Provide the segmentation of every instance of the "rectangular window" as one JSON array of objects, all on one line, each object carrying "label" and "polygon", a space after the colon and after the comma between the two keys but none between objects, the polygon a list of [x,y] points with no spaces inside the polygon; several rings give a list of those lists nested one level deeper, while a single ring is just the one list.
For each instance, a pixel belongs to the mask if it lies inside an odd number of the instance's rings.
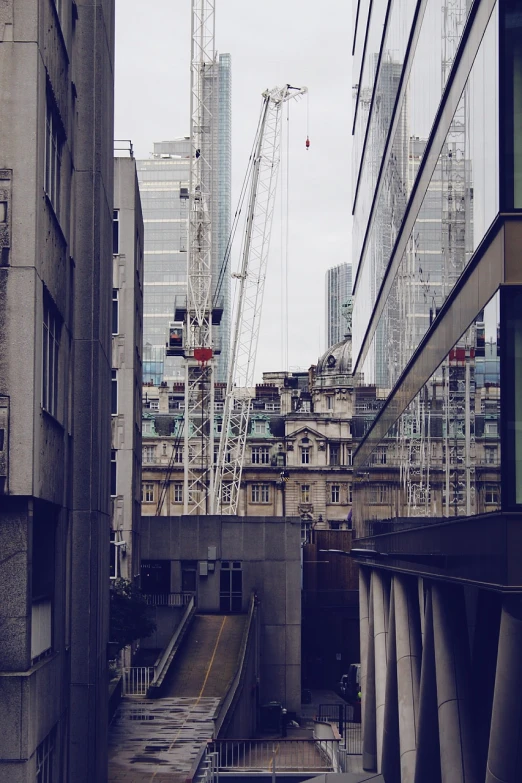
[{"label": "rectangular window", "polygon": [[252,503],[269,503],[269,484],[251,484],[251,499]]},{"label": "rectangular window", "polygon": [[155,463],[156,459],[155,455],[156,451],[156,447],[154,446],[147,445],[143,447],[142,451],[143,457],[143,464],[151,464]]},{"label": "rectangular window", "polygon": [[116,369],[112,369],[111,384],[111,414],[114,415],[118,414],[118,372]]},{"label": "rectangular window", "polygon": [[327,410],[333,410],[334,404],[334,399],[332,395],[328,395],[326,398],[327,404]]},{"label": "rectangular window", "polygon": [[113,497],[117,495],[117,451],[113,449],[111,452],[111,460],[110,483],[110,493]]},{"label": "rectangular window", "polygon": [[497,447],[489,447],[491,448],[486,447],[485,452],[485,463],[491,465],[497,465]]},{"label": "rectangular window", "polygon": [[154,483],[144,483],[142,486],[142,502],[147,503],[154,503]]},{"label": "rectangular window", "polygon": [[352,484],[349,484],[348,487],[347,496],[347,500],[349,504],[352,504],[353,500],[352,488]]},{"label": "rectangular window", "polygon": [[485,495],[484,499],[486,504],[492,504],[499,505],[499,489],[498,485],[494,484],[486,484],[485,489]]},{"label": "rectangular window", "polygon": [[175,482],[173,485],[173,503],[183,503],[183,484],[180,482]]},{"label": "rectangular window", "polygon": [[53,783],[56,779],[55,759],[56,755],[55,751],[56,743],[56,726],[51,731],[37,747],[36,752],[36,783]]},{"label": "rectangular window", "polygon": [[306,484],[305,485],[301,485],[301,503],[310,503],[311,501],[310,485]]},{"label": "rectangular window", "polygon": [[42,359],[42,407],[56,418],[58,410],[58,388],[59,366],[59,350],[61,327],[61,321],[49,297],[44,293],[44,305]]},{"label": "rectangular window", "polygon": [[346,462],[348,466],[352,466],[353,464],[353,451],[351,448],[347,448],[346,453]]},{"label": "rectangular window", "polygon": [[330,466],[340,466],[340,444],[330,444]]},{"label": "rectangular window", "polygon": [[120,251],[120,237],[119,214],[119,210],[113,210],[113,255],[118,255]]},{"label": "rectangular window", "polygon": [[270,447],[266,446],[252,446],[252,464],[259,464],[266,465],[270,464]]},{"label": "rectangular window", "polygon": [[310,448],[304,446],[301,450],[301,464],[310,464]]},{"label": "rectangular window", "polygon": [[256,434],[260,434],[265,435],[267,431],[267,422],[262,420],[254,420],[253,425],[253,433]]},{"label": "rectangular window", "polygon": [[330,488],[331,492],[330,493],[330,499],[331,503],[339,503],[340,501],[340,485],[336,484],[332,484]]},{"label": "rectangular window", "polygon": [[112,293],[112,334],[115,335],[119,333],[119,291],[120,290],[113,288]]},{"label": "rectangular window", "polygon": [[52,104],[52,100],[48,95],[47,104],[46,127],[45,154],[45,192],[53,207],[55,214],[59,219],[60,197],[61,158],[63,145],[63,133],[57,111]]},{"label": "rectangular window", "polygon": [[153,410],[158,411],[159,409],[159,400],[150,400],[149,405],[150,410]]},{"label": "rectangular window", "polygon": [[153,423],[150,419],[146,421],[142,421],[142,433],[145,434],[152,434],[153,432]]}]

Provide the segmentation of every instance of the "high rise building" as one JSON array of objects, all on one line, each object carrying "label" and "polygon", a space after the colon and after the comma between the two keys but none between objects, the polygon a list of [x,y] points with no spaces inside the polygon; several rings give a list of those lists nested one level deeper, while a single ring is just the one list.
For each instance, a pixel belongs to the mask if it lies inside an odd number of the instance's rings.
[{"label": "high rise building", "polygon": [[352,285],[351,264],[343,263],[326,271],[326,304],[325,309],[326,321],[325,325],[326,343],[326,349],[342,341],[347,333],[347,306],[351,298]]},{"label": "high rise building", "polygon": [[104,783],[107,779],[107,656],[109,604],[111,304],[112,272],[114,0],[68,3],[21,0],[2,4],[0,11],[0,124],[3,130],[0,146],[0,758],[0,780],[17,782],[69,781]]},{"label": "high rise building", "polygon": [[364,404],[367,420],[354,458],[353,515],[356,535],[355,552],[360,564],[363,768],[380,771],[387,780],[515,780],[520,771],[518,736],[522,721],[514,685],[522,676],[522,551],[517,531],[522,519],[522,490],[519,389],[522,297],[522,159],[518,117],[521,105],[522,21],[519,5],[511,0],[441,0],[419,9],[413,2],[392,5],[360,2],[354,34],[355,115],[354,120],[353,364],[356,381],[356,409]]},{"label": "high rise building", "polygon": [[141,419],[143,296],[143,224],[135,161],[131,153],[129,157],[119,156],[114,161],[113,263],[112,316],[112,360],[111,397],[112,437],[110,491],[112,502],[110,575],[112,579],[123,578],[132,582],[140,577],[139,531],[141,512]]},{"label": "high rise building", "polygon": [[[181,357],[165,357],[165,346],[168,323],[174,319],[176,301],[180,305],[186,299],[190,157],[190,137],[184,137],[174,140],[154,143],[151,158],[137,161],[137,167],[145,228],[145,242],[143,364],[143,382],[181,381],[184,377],[183,363]],[[214,295],[223,309],[222,324],[214,327],[213,334],[216,353],[216,380],[225,380],[228,361],[230,321],[230,283],[229,264],[226,255],[230,232],[231,144],[231,59],[229,54],[223,54],[219,56],[218,68],[207,76],[209,99],[215,121],[213,137],[211,198],[213,286]]]}]

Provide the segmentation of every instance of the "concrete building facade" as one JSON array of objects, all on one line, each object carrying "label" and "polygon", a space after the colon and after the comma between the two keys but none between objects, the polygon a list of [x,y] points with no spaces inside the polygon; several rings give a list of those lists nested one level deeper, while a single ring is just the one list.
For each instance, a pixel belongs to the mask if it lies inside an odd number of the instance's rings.
[{"label": "concrete building facade", "polygon": [[7,1],[0,8],[0,274],[0,694],[0,781],[12,783],[52,780],[103,783],[107,778],[107,665],[109,562],[110,385],[111,367],[110,317],[112,274],[114,3],[110,0],[67,3],[50,0]]},{"label": "concrete building facade", "polygon": [[383,5],[361,2],[354,34],[354,276],[353,359],[358,405],[365,401],[367,420],[354,456],[353,505],[356,556],[360,565],[360,609],[364,769],[382,772],[387,781],[516,781],[520,774],[521,699],[514,691],[521,677],[522,578],[518,534],[522,508],[518,461],[520,332],[522,211],[519,115],[520,109],[521,19],[519,5],[505,0],[443,1],[419,6],[414,3]]},{"label": "concrete building facade", "polygon": [[131,157],[116,157],[114,162],[113,264],[112,315],[112,372],[111,385],[112,444],[111,457],[111,554],[110,569],[112,578],[123,578],[130,581],[140,578],[139,532],[141,513],[141,402],[142,371],[143,299],[143,221],[135,160]]},{"label": "concrete building facade", "polygon": [[352,284],[352,273],[351,264],[344,263],[327,270],[325,280],[326,287],[325,308],[325,323],[326,349],[342,341],[347,333],[347,307],[351,300]]}]

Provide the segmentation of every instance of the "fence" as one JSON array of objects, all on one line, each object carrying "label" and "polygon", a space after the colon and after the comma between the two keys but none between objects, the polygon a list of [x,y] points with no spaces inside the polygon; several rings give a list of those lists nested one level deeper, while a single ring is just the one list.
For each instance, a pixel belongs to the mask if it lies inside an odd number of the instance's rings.
[{"label": "fence", "polygon": [[123,669],[122,674],[123,696],[146,696],[148,688],[153,678],[154,671],[153,667],[128,667]]},{"label": "fence", "polygon": [[209,747],[209,751],[217,753],[219,772],[271,772],[275,769],[280,772],[289,772],[304,771],[316,774],[335,771],[333,759],[337,759],[339,740],[277,739],[279,740],[222,740],[214,741]]},{"label": "fence", "polygon": [[340,749],[340,753],[346,755],[358,755],[362,754],[362,746],[361,723],[354,721],[354,707],[348,704],[336,703],[334,704],[320,704],[318,710],[317,720],[332,723],[336,725],[342,740]]},{"label": "fence", "polygon": [[194,594],[192,593],[168,593],[166,594],[144,594],[144,598],[147,604],[153,606],[166,606],[179,607],[186,606],[190,601]]}]

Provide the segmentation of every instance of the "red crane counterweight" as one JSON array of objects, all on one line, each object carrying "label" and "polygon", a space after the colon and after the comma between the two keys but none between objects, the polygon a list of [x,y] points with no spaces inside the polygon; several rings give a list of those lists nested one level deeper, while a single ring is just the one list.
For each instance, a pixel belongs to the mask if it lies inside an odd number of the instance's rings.
[{"label": "red crane counterweight", "polygon": [[308,136],[307,136],[305,144],[306,149],[308,150],[310,146],[310,141]]}]

